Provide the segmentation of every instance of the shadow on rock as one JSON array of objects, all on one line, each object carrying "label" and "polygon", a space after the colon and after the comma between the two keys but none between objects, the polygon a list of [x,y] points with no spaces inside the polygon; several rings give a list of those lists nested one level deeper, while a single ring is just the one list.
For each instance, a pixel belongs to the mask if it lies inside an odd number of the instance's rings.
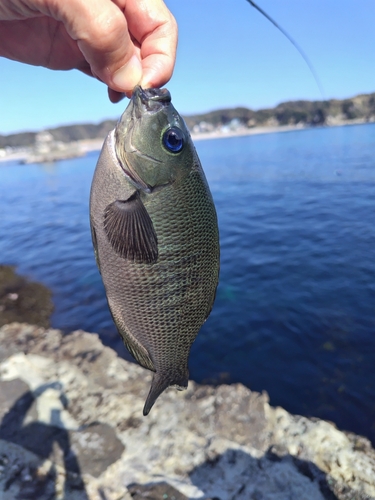
[{"label": "shadow on rock", "polygon": [[223,454],[217,455],[210,460],[194,469],[190,474],[191,482],[206,494],[204,498],[219,500],[274,500],[275,498],[293,500],[339,500],[334,492],[334,488],[321,470],[312,463],[288,455],[280,456],[270,451],[258,458],[254,457],[240,449],[228,449]]},{"label": "shadow on rock", "polygon": [[74,494],[79,492],[80,500],[88,499],[77,458],[71,448],[69,432],[63,427],[59,410],[52,410],[50,418],[54,425],[49,425],[33,420],[36,416],[32,407],[37,397],[48,389],[56,389],[56,384],[44,384],[35,391],[25,390],[29,386],[17,379],[9,382],[5,386],[3,381],[0,402],[0,411],[6,407],[7,395],[11,396],[18,392],[24,392],[3,417],[0,426],[0,439],[18,445],[43,459],[51,459],[50,468],[42,473],[29,465],[27,461],[23,462],[19,457],[12,461],[3,454],[1,455],[3,477],[5,475],[5,482],[2,486],[4,491],[9,490],[16,481],[19,494],[19,498],[25,499],[48,498],[56,498],[57,473],[54,463],[58,463],[65,469],[65,479],[63,487],[63,497],[61,490],[58,497],[66,500],[71,499]]},{"label": "shadow on rock", "polygon": [[[273,500],[277,499],[284,500],[342,500],[344,496],[336,496],[333,485],[322,471],[312,463],[289,455],[280,456],[271,451],[258,458],[252,456],[241,449],[228,449],[222,454],[216,455],[189,473],[191,481],[203,494],[199,499],[210,500]],[[128,486],[129,492],[134,500],[141,500],[145,498],[152,500],[164,499],[169,500],[189,500],[186,496],[167,483],[133,484]],[[355,494],[349,497],[358,500],[360,499]],[[345,495],[352,493],[344,491]]]},{"label": "shadow on rock", "polygon": [[159,483],[137,484],[132,484],[128,486],[128,490],[133,500],[161,500],[159,499],[168,500],[189,500],[188,498],[166,482]]}]

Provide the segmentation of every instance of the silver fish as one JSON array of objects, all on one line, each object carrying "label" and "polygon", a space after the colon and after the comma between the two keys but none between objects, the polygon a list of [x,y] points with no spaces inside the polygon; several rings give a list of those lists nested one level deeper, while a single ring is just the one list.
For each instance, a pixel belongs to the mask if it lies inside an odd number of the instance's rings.
[{"label": "silver fish", "polygon": [[191,346],[213,306],[219,275],[219,238],[216,212],[206,179],[186,125],[171,103],[171,96],[167,89],[145,89],[137,87],[128,106],[114,130],[107,136],[96,167],[91,190],[90,207],[90,218],[96,261],[101,273],[113,319],[126,346],[135,359],[144,367],[155,372],[143,412],[146,416],[159,395],[169,386],[185,389],[188,383],[188,359]]}]

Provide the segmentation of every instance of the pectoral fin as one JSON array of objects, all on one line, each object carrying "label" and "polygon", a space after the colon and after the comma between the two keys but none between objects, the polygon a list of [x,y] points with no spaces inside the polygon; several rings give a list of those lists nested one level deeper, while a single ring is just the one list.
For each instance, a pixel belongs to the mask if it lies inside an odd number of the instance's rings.
[{"label": "pectoral fin", "polygon": [[138,263],[152,263],[156,262],[158,255],[158,247],[157,236],[151,219],[146,209],[141,200],[138,192],[136,192],[126,201],[117,200],[106,207],[104,214],[104,226],[108,239],[117,254],[126,259],[134,261]]}]

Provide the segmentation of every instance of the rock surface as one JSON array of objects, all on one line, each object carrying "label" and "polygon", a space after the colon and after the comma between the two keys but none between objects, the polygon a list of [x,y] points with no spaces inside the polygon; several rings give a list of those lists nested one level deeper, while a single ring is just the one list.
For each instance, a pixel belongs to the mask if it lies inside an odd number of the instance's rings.
[{"label": "rock surface", "polygon": [[0,326],[16,321],[25,322],[45,327],[50,327],[50,316],[53,310],[53,305],[50,290],[42,284],[29,281],[15,273],[13,266],[0,265]]},{"label": "rock surface", "polygon": [[25,324],[14,323],[1,327],[0,335],[0,498],[5,500],[16,499],[122,500],[199,498],[204,499],[305,500],[366,500],[375,498],[375,452],[367,439],[338,431],[332,423],[292,415],[281,408],[274,408],[269,405],[267,395],[253,392],[241,385],[202,386],[190,381],[188,391],[180,392],[170,389],[161,396],[148,417],[142,417],[142,409],[151,379],[149,372],[118,357],[114,351],[103,346],[97,335],[78,331],[66,336],[59,331]]}]

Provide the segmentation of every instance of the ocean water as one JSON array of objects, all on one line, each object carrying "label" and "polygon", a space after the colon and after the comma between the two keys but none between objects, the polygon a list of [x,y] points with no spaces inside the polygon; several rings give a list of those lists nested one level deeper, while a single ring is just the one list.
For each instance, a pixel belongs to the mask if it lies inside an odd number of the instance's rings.
[{"label": "ocean water", "polygon": [[[241,382],[256,391],[268,391],[272,405],[281,405],[291,412],[331,420],[341,428],[365,435],[375,443],[375,124],[359,126],[324,128],[196,142],[196,146],[209,181],[218,212],[221,243],[221,270],[219,287],[213,311],[193,345],[190,360],[191,378],[197,381],[216,384]],[[123,356],[127,355],[110,317],[99,273],[96,268],[90,238],[88,207],[90,185],[98,154],[93,152],[86,157],[47,165],[0,164],[0,262],[17,266],[19,272],[52,288],[55,307],[51,325],[67,332],[78,328],[99,333],[104,343],[113,347]]]}]

